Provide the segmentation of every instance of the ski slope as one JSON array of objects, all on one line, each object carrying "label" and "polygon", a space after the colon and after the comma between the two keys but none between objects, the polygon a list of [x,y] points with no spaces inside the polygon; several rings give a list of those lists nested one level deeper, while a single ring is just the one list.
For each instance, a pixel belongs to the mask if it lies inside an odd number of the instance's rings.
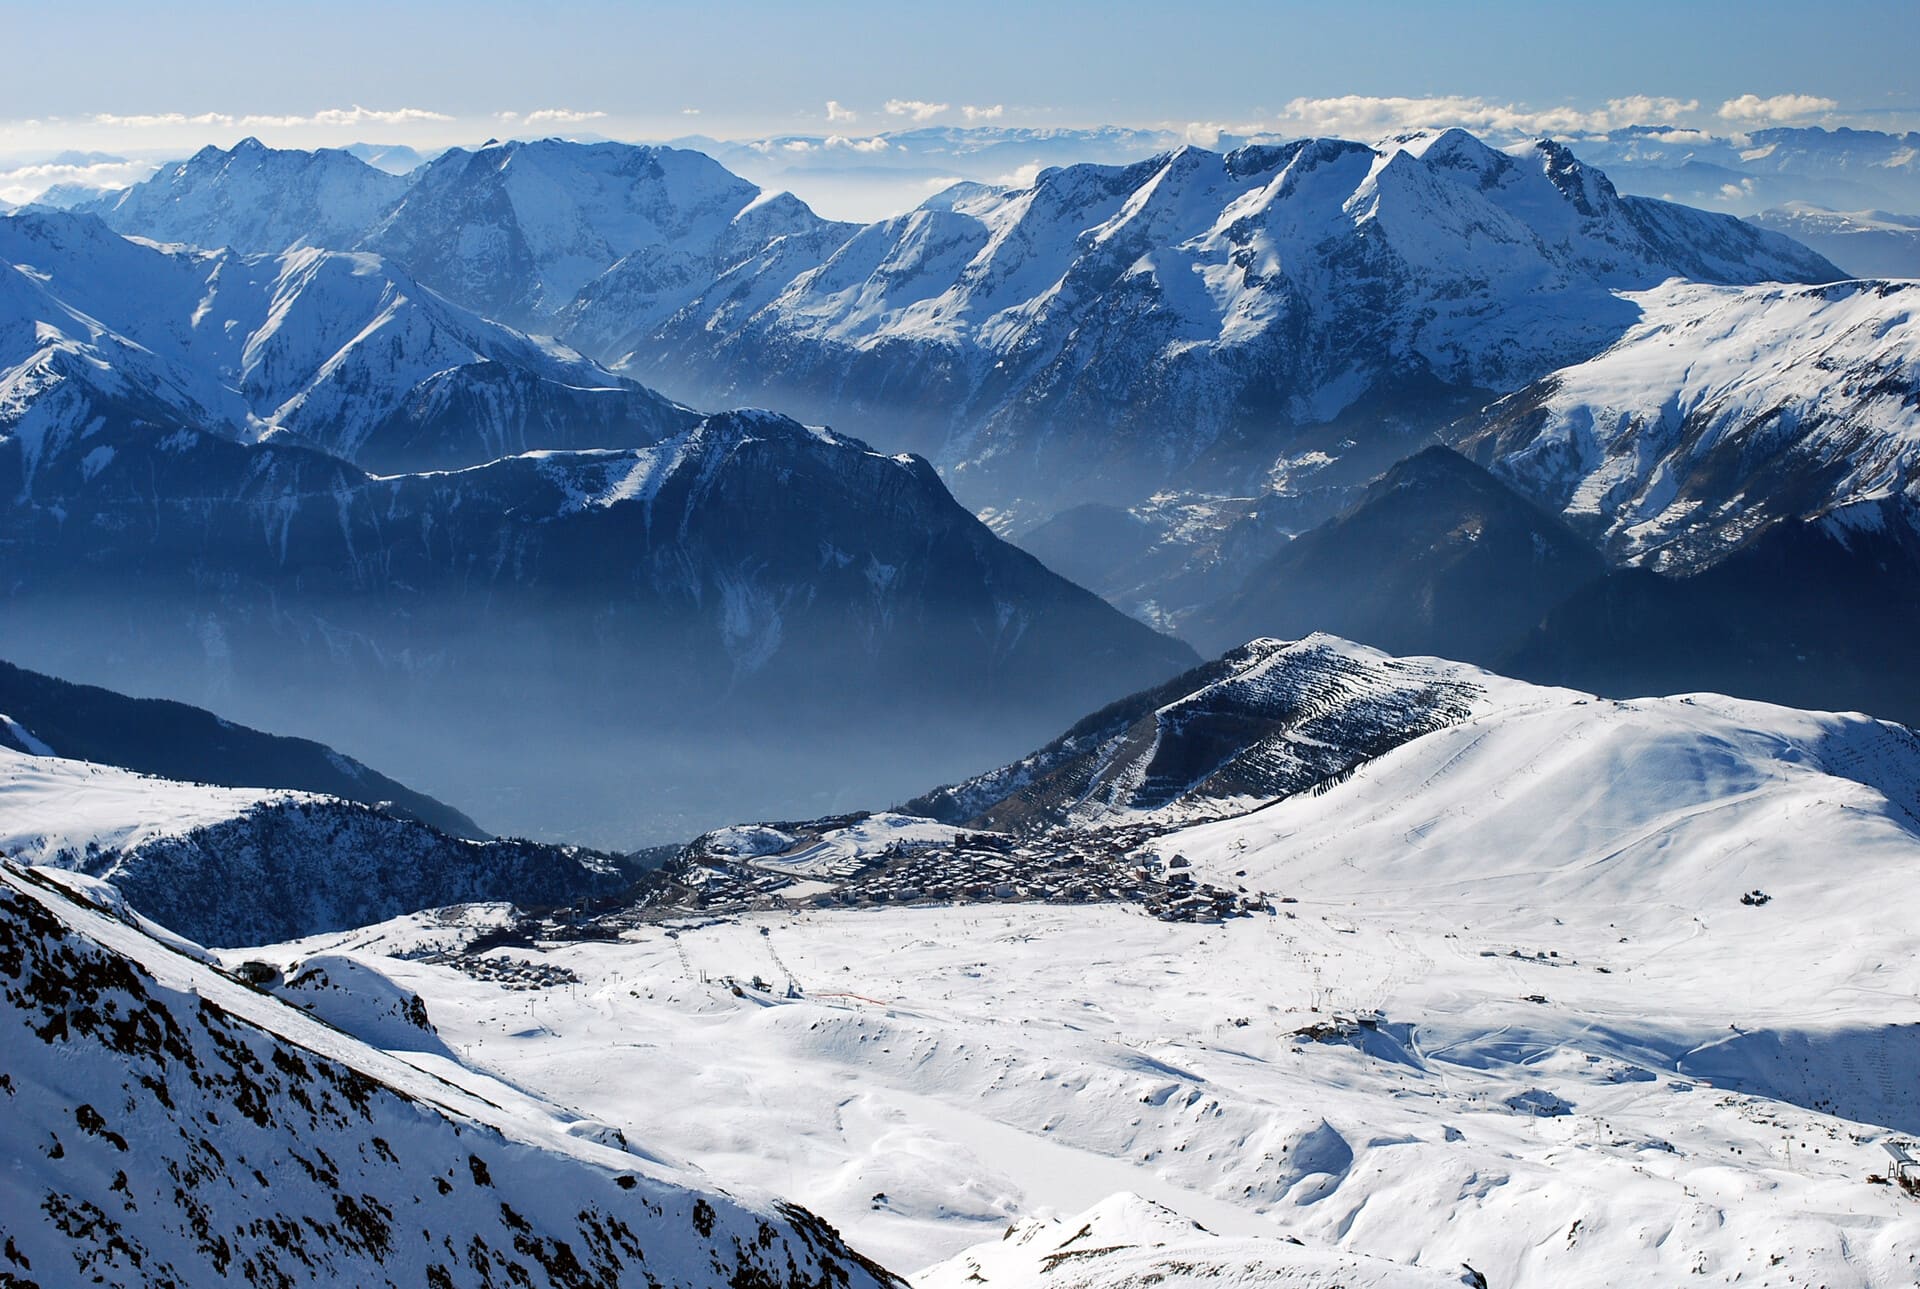
[{"label": "ski slope", "polygon": [[[1920,1204],[1869,1181],[1885,1160],[1881,1142],[1920,1131],[1920,750],[1904,730],[1856,716],[1812,714],[1710,696],[1612,703],[1541,689],[1400,746],[1321,794],[1162,836],[1153,848],[1274,900],[1273,913],[1218,924],[1164,924],[1125,906],[967,905],[803,912],[636,929],[620,941],[492,949],[490,968],[427,957],[446,931],[419,917],[270,950],[289,964],[318,953],[349,956],[426,999],[442,1040],[462,1059],[698,1162],[715,1178],[797,1198],[895,1269],[944,1263],[924,1284],[954,1284],[954,1260],[1010,1223],[1090,1211],[1120,1192],[1200,1223],[1220,1241],[1253,1241],[1252,1266],[1293,1266],[1296,1284],[1423,1283],[1472,1267],[1494,1285],[1911,1283],[1920,1267]],[[1179,1245],[1149,1230],[1110,1258],[1126,1284]],[[559,967],[567,974],[543,989],[501,985]]]}]

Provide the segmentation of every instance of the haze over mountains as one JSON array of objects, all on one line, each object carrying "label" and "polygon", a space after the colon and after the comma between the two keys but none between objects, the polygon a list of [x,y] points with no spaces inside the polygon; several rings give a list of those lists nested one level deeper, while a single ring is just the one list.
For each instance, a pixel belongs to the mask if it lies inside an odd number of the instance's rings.
[{"label": "haze over mountains", "polygon": [[[1365,144],[1323,139],[1048,169],[1022,185],[957,187],[908,215],[861,227],[827,220],[689,150],[553,140],[451,151],[399,178],[341,151],[211,148],[92,208],[129,242],[84,213],[29,212],[7,219],[1,460],[18,569],[0,645],[28,665],[206,703],[258,724],[320,736],[472,811],[484,826],[633,846],[749,814],[804,815],[889,798],[993,764],[1103,703],[1177,672],[1195,659],[1014,552],[956,506],[922,453],[970,507],[1127,611],[1214,654],[1254,636],[1336,629],[1402,651],[1448,654],[1577,685],[1718,683],[1646,641],[1636,670],[1561,638],[1614,568],[1703,575],[1780,525],[1807,524],[1862,499],[1911,496],[1915,340],[1904,286],[1824,284],[1843,271],[1795,242],[1738,220],[1619,193],[1605,175],[1545,140],[1498,148],[1449,130]],[[1842,706],[1900,646],[1875,631],[1824,636],[1813,653],[1758,644],[1718,687]],[[766,791],[750,811],[704,781],[710,754],[749,766]],[[703,413],[758,402],[858,433],[866,443],[771,416]],[[1897,562],[1838,581],[1864,599],[1908,575]],[[792,748],[851,739],[849,755],[795,769]],[[1761,605],[1736,596],[1742,639],[1769,628]]]}]

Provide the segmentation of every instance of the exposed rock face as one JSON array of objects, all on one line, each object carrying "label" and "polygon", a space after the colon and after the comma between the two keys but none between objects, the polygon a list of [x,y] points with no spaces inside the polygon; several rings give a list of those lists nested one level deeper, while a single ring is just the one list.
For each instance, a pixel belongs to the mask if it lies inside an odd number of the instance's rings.
[{"label": "exposed rock face", "polygon": [[1064,825],[1190,822],[1229,815],[1336,780],[1355,766],[1423,734],[1467,719],[1486,704],[1530,688],[1469,666],[1432,659],[1397,659],[1334,637],[1317,635],[1297,641],[1256,640],[1153,690],[1135,695],[1088,717],[1046,746],[1019,761],[913,800],[902,809],[949,822],[1016,830]]}]

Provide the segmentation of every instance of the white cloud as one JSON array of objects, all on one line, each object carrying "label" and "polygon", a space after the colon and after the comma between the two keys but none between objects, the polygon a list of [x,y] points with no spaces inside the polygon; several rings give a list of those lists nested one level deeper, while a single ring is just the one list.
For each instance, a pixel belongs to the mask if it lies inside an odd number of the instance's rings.
[{"label": "white cloud", "polygon": [[1600,108],[1582,109],[1566,105],[1537,108],[1522,104],[1495,102],[1475,96],[1398,97],[1350,95],[1324,98],[1295,98],[1281,112],[1281,127],[1307,134],[1335,134],[1367,138],[1403,129],[1458,127],[1488,133],[1569,135],[1610,130],[1636,124],[1660,124],[1699,110],[1699,101],[1637,94],[1611,100]]},{"label": "white cloud", "polygon": [[844,122],[850,123],[858,119],[858,114],[852,110],[847,108],[836,100],[828,100],[825,105],[828,120],[835,123]]},{"label": "white cloud", "polygon": [[855,139],[839,135],[827,137],[824,143],[826,148],[850,150],[861,153],[875,153],[886,151],[889,146],[887,140],[878,136],[865,139]]},{"label": "white cloud", "polygon": [[785,151],[802,154],[812,152],[815,146],[812,142],[804,139],[795,139],[786,142],[782,145]]},{"label": "white cloud", "polygon": [[1669,97],[1637,95],[1608,101],[1608,115],[1616,119],[1616,125],[1637,124],[1657,125],[1672,123],[1681,117],[1698,111],[1701,103],[1696,99],[1681,100]]},{"label": "white cloud", "polygon": [[387,126],[447,122],[454,120],[450,115],[425,109],[405,108],[387,110],[369,109],[356,105],[349,108],[326,109],[309,115],[248,114],[240,117],[237,124],[243,128],[261,127],[282,128],[360,126],[370,124]]},{"label": "white cloud", "polygon": [[232,115],[211,112],[192,115],[175,113],[121,115],[108,113],[96,113],[88,118],[92,124],[112,127],[140,129],[174,126],[230,126],[236,123]]},{"label": "white cloud", "polygon": [[694,107],[683,107],[680,111],[682,115],[691,116],[697,116],[701,114],[701,109]]},{"label": "white cloud", "polygon": [[1031,187],[1035,182],[1042,168],[1038,162],[1031,162],[995,179],[994,183],[998,186],[1021,189]]},{"label": "white cloud", "polygon": [[909,100],[891,99],[883,106],[888,114],[898,116],[907,116],[916,122],[924,122],[949,110],[950,105],[945,103],[936,103],[920,100]]},{"label": "white cloud", "polygon": [[597,110],[582,110],[559,108],[549,108],[529,112],[525,118],[526,124],[570,124],[605,118],[608,113]]},{"label": "white cloud", "polygon": [[85,119],[93,125],[118,128],[141,129],[198,126],[254,128],[288,128],[375,125],[401,125],[450,122],[455,118],[443,113],[419,108],[369,109],[356,105],[351,107],[326,109],[307,115],[289,115],[254,113],[239,115],[217,112],[190,114],[177,112],[142,114],[95,113]]},{"label": "white cloud", "polygon": [[1221,134],[1228,128],[1216,122],[1189,122],[1184,129],[1184,135],[1187,142],[1203,148],[1212,148],[1216,146]]},{"label": "white cloud", "polygon": [[1004,113],[1004,104],[996,104],[991,106],[984,107],[972,105],[965,105],[962,109],[963,114],[969,123],[991,120],[996,120],[1002,117]]},{"label": "white cloud", "polygon": [[1839,106],[1835,100],[1817,96],[1798,94],[1781,94],[1765,98],[1749,93],[1722,103],[1717,114],[1725,120],[1754,123],[1779,123],[1832,112]]}]

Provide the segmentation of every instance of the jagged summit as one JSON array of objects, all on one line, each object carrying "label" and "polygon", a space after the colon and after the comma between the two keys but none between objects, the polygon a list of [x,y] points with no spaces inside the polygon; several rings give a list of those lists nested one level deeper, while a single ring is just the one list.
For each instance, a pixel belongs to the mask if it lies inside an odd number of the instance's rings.
[{"label": "jagged summit", "polygon": [[98,215],[118,231],[163,242],[250,252],[278,252],[296,244],[344,249],[407,187],[404,179],[372,167],[344,149],[276,149],[250,136],[226,150],[211,146],[127,189],[103,195],[77,208]]},{"label": "jagged summit", "polygon": [[[490,315],[525,326],[559,313],[601,274],[637,255],[701,288],[781,234],[816,231],[826,224],[790,194],[766,202],[760,189],[702,154],[672,148],[549,140],[495,143],[475,152],[452,149],[419,170],[403,198],[364,230],[362,244],[398,257],[435,288]],[[466,230],[462,239],[446,239],[448,227]]]},{"label": "jagged summit", "polygon": [[99,427],[122,423],[189,426],[244,440],[285,436],[385,472],[476,464],[531,447],[609,447],[651,442],[691,422],[695,414],[551,341],[539,341],[480,317],[424,287],[402,267],[373,254],[300,247],[269,255],[159,249],[118,237],[94,216],[29,212],[0,220],[0,384],[11,392],[0,408],[0,431],[32,423],[39,442],[84,438]]},{"label": "jagged summit", "polygon": [[940,463],[973,497],[999,504],[1052,478],[1099,479],[1103,495],[1071,499],[1133,501],[1178,471],[1270,471],[1282,486],[1297,486],[1285,458],[1325,451],[1342,417],[1409,420],[1416,396],[1429,405],[1515,387],[1602,348],[1632,324],[1637,309],[1617,294],[1681,276],[1716,282],[1829,280],[1840,272],[1802,247],[1732,219],[1618,194],[1601,174],[1544,140],[1504,153],[1460,131],[1415,134],[1375,147],[1334,139],[1245,147],[1224,156],[1192,145],[1125,166],[1082,164],[1047,169],[1021,189],[974,191],[859,230],[818,266],[746,292],[736,272],[723,298],[697,299],[636,345],[628,362],[684,393],[711,401],[769,401],[870,433],[876,421]]}]

